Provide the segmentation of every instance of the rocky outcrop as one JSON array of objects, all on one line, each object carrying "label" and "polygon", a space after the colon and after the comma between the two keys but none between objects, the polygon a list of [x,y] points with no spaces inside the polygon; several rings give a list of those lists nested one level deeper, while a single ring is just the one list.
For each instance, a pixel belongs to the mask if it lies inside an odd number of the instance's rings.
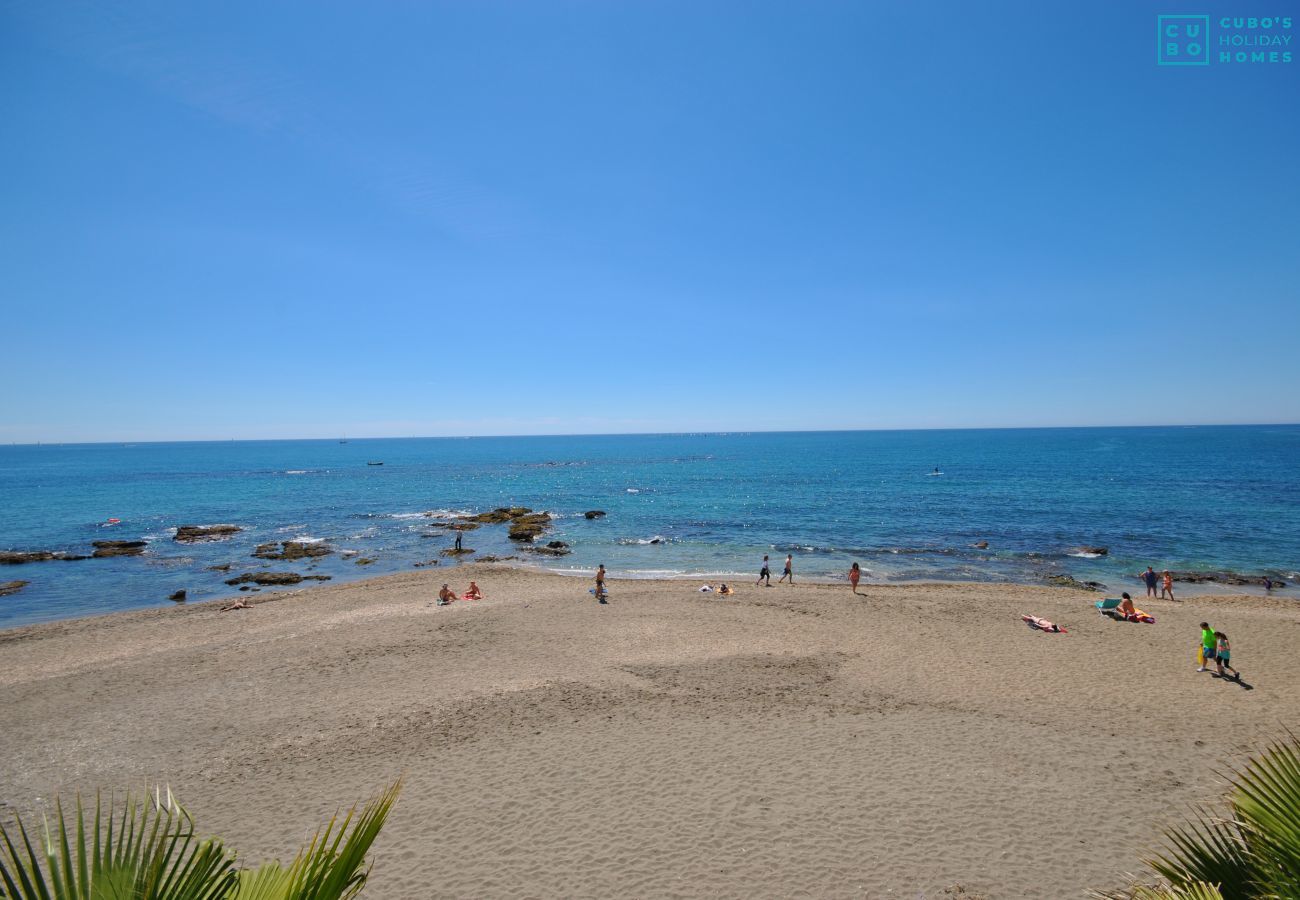
[{"label": "rocky outcrop", "polygon": [[258,558],[274,560],[294,560],[327,556],[333,552],[332,548],[322,543],[310,543],[295,541],[286,541],[280,543],[272,542],[258,545],[252,555]]},{"label": "rocky outcrop", "polygon": [[0,583],[0,596],[5,596],[17,593],[30,582],[23,580],[16,580],[7,582]]},{"label": "rocky outcrop", "polygon": [[989,541],[981,540],[971,545],[974,549],[985,550],[989,548]]},{"label": "rocky outcrop", "polygon": [[226,584],[230,585],[255,584],[261,586],[279,586],[294,585],[306,580],[326,581],[332,578],[327,575],[309,575],[305,576],[295,573],[259,572],[257,573],[246,573],[231,579],[226,580]]},{"label": "rocky outcrop", "polygon": [[512,519],[507,536],[511,540],[530,543],[543,534],[549,526],[551,521],[550,515],[546,513],[538,513],[521,515]]},{"label": "rocky outcrop", "polygon": [[567,555],[571,552],[568,544],[559,540],[550,542],[544,546],[523,548],[531,552],[537,554],[557,557]]},{"label": "rocky outcrop", "polygon": [[376,560],[374,558],[362,557],[355,560],[355,565],[361,566],[365,566],[373,564]]},{"label": "rocky outcrop", "polygon": [[189,543],[204,541],[223,540],[243,530],[240,526],[228,524],[218,524],[214,525],[184,525],[178,527],[174,540]]},{"label": "rocky outcrop", "polygon": [[92,542],[94,549],[92,556],[96,558],[123,556],[137,556],[143,553],[147,545],[146,541],[101,540]]},{"label": "rocky outcrop", "polygon": [[182,602],[187,599],[187,591],[183,589],[182,590],[178,590],[171,594],[167,599],[171,601]]},{"label": "rocky outcrop", "polygon": [[483,563],[497,563],[506,561],[519,559],[519,557],[512,555],[504,556],[486,555],[479,558],[476,562],[476,564]]},{"label": "rocky outcrop", "polygon": [[585,519],[592,520],[605,517],[608,514],[603,510],[591,510],[584,513]]},{"label": "rocky outcrop", "polygon": [[227,563],[223,564],[215,565],[207,567],[207,571],[225,572],[229,572],[232,567],[232,563]]},{"label": "rocky outcrop", "polygon": [[1093,556],[1108,556],[1108,547],[1090,546],[1085,545],[1074,548],[1070,551],[1072,553],[1085,554]]},{"label": "rocky outcrop", "polygon": [[71,554],[64,551],[0,551],[0,564],[13,565],[35,562],[56,560],[63,561],[83,560],[89,558],[88,556]]},{"label": "rocky outcrop", "polygon": [[[1249,575],[1231,572],[1171,572],[1174,581],[1193,584],[1212,583],[1240,586],[1246,586],[1251,585],[1264,586],[1266,575]],[[1286,582],[1268,575],[1274,588],[1286,587]]]},{"label": "rocky outcrop", "polygon": [[1104,590],[1105,585],[1099,582],[1093,581],[1080,582],[1072,576],[1064,574],[1050,574],[1043,576],[1044,580],[1048,583],[1052,585],[1087,591],[1097,591]]},{"label": "rocky outcrop", "polygon": [[487,524],[502,524],[532,513],[531,508],[519,507],[513,507],[507,508],[504,507],[467,517],[466,521]]},{"label": "rocky outcrop", "polygon": [[453,548],[442,549],[441,555],[447,557],[458,557],[472,554],[476,552],[474,549],[466,548]]}]

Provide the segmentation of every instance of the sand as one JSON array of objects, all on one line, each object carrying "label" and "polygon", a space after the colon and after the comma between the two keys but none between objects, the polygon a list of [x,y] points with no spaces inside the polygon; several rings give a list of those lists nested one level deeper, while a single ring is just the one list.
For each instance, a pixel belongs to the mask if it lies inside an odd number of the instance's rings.
[{"label": "sand", "polygon": [[[1120,886],[1168,822],[1223,793],[1221,773],[1300,720],[1300,681],[1294,672],[1300,605],[1288,600],[1207,597],[1140,604],[1159,617],[1156,625],[1114,623],[1091,610],[1092,595],[1067,589],[955,584],[867,587],[855,598],[846,585],[743,586],[732,600],[698,593],[693,581],[611,581],[612,604],[599,607],[578,579],[494,566],[476,566],[253,597],[253,609],[222,613],[214,602],[0,631],[0,816],[40,809],[53,792],[169,783],[206,832],[220,834],[248,861],[289,856],[330,813],[404,776],[402,796],[377,846],[369,897],[944,897],[1068,897]],[[1193,654],[1202,618],[1228,633],[1250,688],[1195,672]],[[437,608],[431,602],[444,577],[477,578],[488,599]],[[1019,622],[1025,611],[1067,624],[1064,636],[1034,632]]]}]

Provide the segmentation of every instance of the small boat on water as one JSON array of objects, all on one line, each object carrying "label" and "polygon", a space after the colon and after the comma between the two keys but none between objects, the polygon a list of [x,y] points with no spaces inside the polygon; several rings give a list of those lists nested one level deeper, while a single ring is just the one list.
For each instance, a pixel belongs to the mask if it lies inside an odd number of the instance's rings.
[{"label": "small boat on water", "polygon": [[367,464],[369,466],[381,466],[385,464],[381,461],[368,461]]}]

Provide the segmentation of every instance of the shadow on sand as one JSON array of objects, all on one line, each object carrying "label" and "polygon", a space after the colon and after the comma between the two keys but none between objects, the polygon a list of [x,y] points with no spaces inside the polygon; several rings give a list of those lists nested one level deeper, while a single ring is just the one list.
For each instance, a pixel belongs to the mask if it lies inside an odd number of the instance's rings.
[{"label": "shadow on sand", "polygon": [[1221,675],[1216,672],[1212,672],[1211,676],[1224,682],[1233,683],[1245,690],[1249,691],[1254,689],[1254,686],[1244,681],[1239,674],[1237,676]]}]

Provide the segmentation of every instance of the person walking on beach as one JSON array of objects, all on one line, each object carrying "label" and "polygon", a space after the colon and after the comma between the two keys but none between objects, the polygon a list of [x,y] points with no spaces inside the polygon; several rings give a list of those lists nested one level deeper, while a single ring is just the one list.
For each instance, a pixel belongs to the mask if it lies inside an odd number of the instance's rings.
[{"label": "person walking on beach", "polygon": [[1175,599],[1173,593],[1173,579],[1170,570],[1163,570],[1160,599],[1167,599],[1172,601]]},{"label": "person walking on beach", "polygon": [[1216,651],[1217,643],[1216,633],[1207,622],[1200,623],[1201,634],[1199,656],[1200,664],[1197,671],[1202,672],[1207,671],[1207,664],[1215,660],[1217,655]]},{"label": "person walking on beach", "polygon": [[1216,642],[1216,651],[1217,673],[1220,677],[1226,677],[1225,669],[1232,672],[1234,678],[1240,680],[1241,673],[1230,665],[1231,655],[1230,643],[1226,635],[1221,632],[1215,632]]},{"label": "person walking on beach", "polygon": [[788,577],[790,585],[793,585],[792,562],[792,554],[788,554],[785,561],[783,574],[777,583],[783,583]]},{"label": "person walking on beach", "polygon": [[770,587],[770,564],[768,555],[764,555],[758,580],[755,585],[762,584]]},{"label": "person walking on beach", "polygon": [[861,575],[859,563],[855,562],[852,565],[848,575],[852,588],[852,592],[856,595],[858,592],[858,586]]},{"label": "person walking on beach", "polygon": [[1148,566],[1147,570],[1139,576],[1146,583],[1147,593],[1147,597],[1152,598],[1156,598],[1156,593],[1157,575],[1151,566]]},{"label": "person walking on beach", "polygon": [[595,580],[595,595],[599,603],[603,604],[607,604],[607,596],[605,586],[605,582],[606,570],[603,564],[600,564],[596,573]]}]

